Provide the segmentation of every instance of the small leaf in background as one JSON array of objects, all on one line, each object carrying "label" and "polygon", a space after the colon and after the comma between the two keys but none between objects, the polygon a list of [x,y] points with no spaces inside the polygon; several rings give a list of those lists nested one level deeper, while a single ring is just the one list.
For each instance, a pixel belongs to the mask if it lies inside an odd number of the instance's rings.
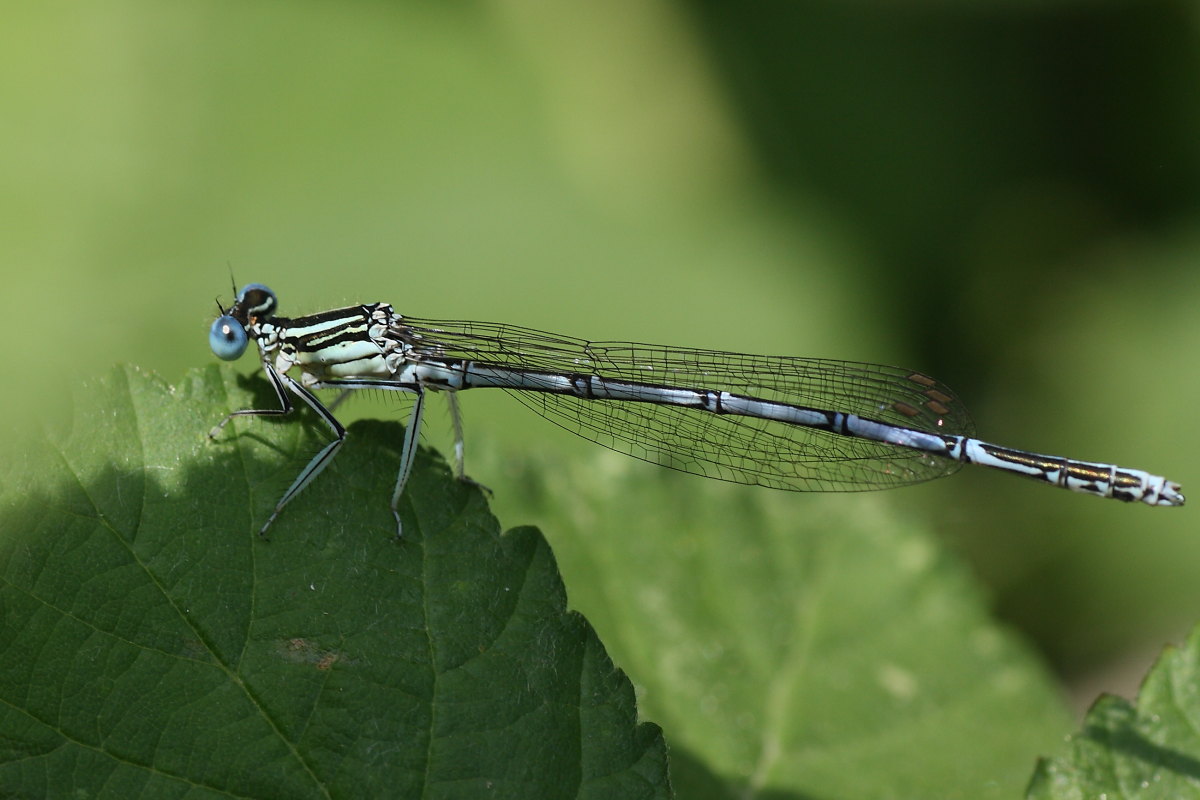
[{"label": "small leaf in background", "polygon": [[1140,690],[1135,704],[1111,695],[1102,696],[1087,713],[1082,730],[1071,738],[1067,755],[1040,762],[1029,791],[1029,798],[1073,800],[1088,798],[1200,798],[1200,628],[1195,629],[1182,648],[1169,647],[1148,674]]},{"label": "small leaf in background", "polygon": [[303,413],[288,421],[237,420],[213,443],[205,435],[228,410],[272,403],[260,378],[226,382],[231,370],[192,373],[177,390],[134,369],[118,369],[77,396],[73,423],[10,452],[0,496],[0,795],[22,797],[108,796],[113,797],[669,797],[664,739],[656,725],[637,722],[631,684],[611,663],[586,620],[567,609],[552,553],[539,533],[526,527],[501,535],[478,490],[453,479],[423,451],[403,505],[405,539],[397,541],[387,502],[394,482],[401,431],[397,424],[357,423],[338,461],[285,510],[265,542],[256,532],[280,493],[319,445],[321,433]]}]

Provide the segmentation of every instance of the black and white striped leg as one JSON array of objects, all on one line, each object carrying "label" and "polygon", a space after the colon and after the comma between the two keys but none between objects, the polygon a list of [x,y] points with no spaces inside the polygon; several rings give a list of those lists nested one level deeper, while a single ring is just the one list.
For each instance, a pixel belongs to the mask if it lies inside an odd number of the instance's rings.
[{"label": "black and white striped leg", "polygon": [[289,376],[280,374],[268,363],[264,362],[264,369],[279,400],[280,409],[246,409],[233,412],[209,432],[212,439],[232,418],[240,416],[284,416],[290,414],[295,407],[288,395],[289,391],[310,406],[330,429],[335,438],[318,452],[300,473],[277,503],[273,511],[259,531],[259,536],[264,536],[283,508],[297,495],[328,465],[346,439],[346,430],[327,408],[310,392]]},{"label": "black and white striped leg", "polygon": [[259,531],[260,536],[264,535],[286,504],[307,487],[318,474],[330,463],[346,439],[346,430],[327,408],[310,392],[299,383],[286,375],[279,375],[279,379],[287,389],[309,405],[328,426],[335,438],[317,453],[295,480],[278,502],[273,512]]},{"label": "black and white striped leg", "polygon": [[476,487],[490,496],[493,494],[490,488],[467,476],[465,470],[465,458],[464,429],[457,394],[453,389],[445,392],[451,417],[454,440],[454,453],[455,459],[454,472],[456,479],[463,483]]},{"label": "black and white striped leg", "polygon": [[419,431],[422,421],[426,394],[422,388],[410,389],[415,395],[414,405],[405,432],[401,457],[401,463],[391,501],[390,507],[396,521],[397,529],[396,539],[402,538],[402,525],[398,507],[400,499],[411,472],[414,463],[419,442]]},{"label": "black and white striped leg", "polygon": [[276,409],[248,409],[236,411],[229,414],[217,425],[212,428],[209,433],[209,438],[214,439],[225,426],[233,419],[240,416],[284,416],[290,414],[293,410],[293,405],[288,397],[281,377],[270,364],[264,361],[264,369],[276,394],[280,407]]},{"label": "black and white striped leg", "polygon": [[454,456],[455,460],[454,473],[458,480],[465,480],[465,453],[464,434],[460,408],[456,391],[446,391],[446,397],[452,424],[454,439]]}]

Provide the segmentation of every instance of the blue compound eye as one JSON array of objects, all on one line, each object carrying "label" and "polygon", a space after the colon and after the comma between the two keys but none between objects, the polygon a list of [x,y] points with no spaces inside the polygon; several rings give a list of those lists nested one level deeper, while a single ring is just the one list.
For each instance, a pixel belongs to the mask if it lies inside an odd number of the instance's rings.
[{"label": "blue compound eye", "polygon": [[218,358],[228,361],[237,360],[246,350],[248,343],[248,335],[243,325],[230,315],[222,315],[214,321],[210,329],[209,340],[212,351]]}]

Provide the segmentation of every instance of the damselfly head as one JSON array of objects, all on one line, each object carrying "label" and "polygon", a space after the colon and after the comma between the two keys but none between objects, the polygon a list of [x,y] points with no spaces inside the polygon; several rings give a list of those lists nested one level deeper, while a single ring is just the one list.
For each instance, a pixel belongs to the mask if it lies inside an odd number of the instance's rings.
[{"label": "damselfly head", "polygon": [[246,350],[249,340],[247,326],[256,323],[258,319],[270,317],[277,306],[277,301],[273,292],[267,287],[261,284],[248,284],[237,295],[235,303],[230,309],[226,310],[218,306],[222,313],[212,324],[209,335],[210,347],[217,357],[227,361],[237,360]]}]

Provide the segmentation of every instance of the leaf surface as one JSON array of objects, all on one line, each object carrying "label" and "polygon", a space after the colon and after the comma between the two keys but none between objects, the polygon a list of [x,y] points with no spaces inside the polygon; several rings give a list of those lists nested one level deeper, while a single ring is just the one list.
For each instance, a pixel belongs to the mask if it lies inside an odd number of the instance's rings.
[{"label": "leaf surface", "polygon": [[1136,704],[1112,695],[1101,696],[1088,712],[1081,730],[1072,737],[1065,755],[1040,762],[1028,795],[1039,800],[1082,800],[1096,797],[1119,798],[1171,798],[1180,800],[1200,797],[1200,628],[1196,628],[1182,648],[1169,647],[1144,679]]},{"label": "leaf surface", "polygon": [[501,536],[478,488],[452,480],[444,466],[422,451],[403,505],[405,537],[397,541],[388,502],[398,462],[399,425],[358,422],[338,460],[286,509],[265,541],[255,533],[283,490],[322,441],[313,421],[238,419],[212,443],[205,434],[231,409],[272,405],[265,383],[214,367],[190,374],[178,390],[128,367],[81,391],[71,424],[30,439],[7,464],[0,516],[0,795],[64,797],[74,793],[127,797],[669,797],[663,738],[655,725],[637,722],[632,690],[583,618],[565,610],[565,595],[551,551],[538,531],[524,527]]},{"label": "leaf surface", "polygon": [[551,539],[573,602],[597,628],[609,651],[636,683],[641,711],[662,726],[671,746],[671,780],[681,798],[1008,798],[1021,796],[1039,756],[1054,752],[1071,725],[1058,685],[1030,649],[990,616],[986,600],[971,572],[914,521],[893,512],[886,493],[820,495],[776,492],[695,478],[606,453],[558,464],[536,457],[524,465],[476,451],[468,464],[472,474],[495,488],[498,514],[539,524]]}]

